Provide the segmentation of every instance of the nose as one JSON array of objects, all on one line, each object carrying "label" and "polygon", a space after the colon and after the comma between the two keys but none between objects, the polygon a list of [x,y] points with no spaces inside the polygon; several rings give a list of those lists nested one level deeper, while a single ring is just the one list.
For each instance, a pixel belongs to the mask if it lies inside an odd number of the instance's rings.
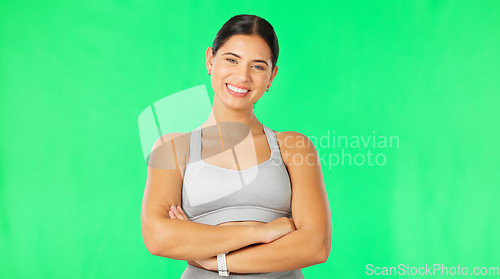
[{"label": "nose", "polygon": [[234,73],[234,75],[240,82],[244,82],[248,80],[250,71],[249,72],[249,67],[243,64],[242,64],[238,66]]}]

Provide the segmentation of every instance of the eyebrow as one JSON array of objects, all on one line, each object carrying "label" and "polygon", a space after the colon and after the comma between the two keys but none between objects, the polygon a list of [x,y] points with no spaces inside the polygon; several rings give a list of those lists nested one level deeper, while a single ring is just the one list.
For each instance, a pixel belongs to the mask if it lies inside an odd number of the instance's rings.
[{"label": "eyebrow", "polygon": [[[236,57],[241,59],[242,58],[238,55],[234,53],[230,52],[227,52],[221,55],[231,55],[236,56]],[[258,60],[253,60],[253,62],[260,62],[264,63],[268,66],[269,66],[267,62],[265,60],[261,60],[257,59]]]}]

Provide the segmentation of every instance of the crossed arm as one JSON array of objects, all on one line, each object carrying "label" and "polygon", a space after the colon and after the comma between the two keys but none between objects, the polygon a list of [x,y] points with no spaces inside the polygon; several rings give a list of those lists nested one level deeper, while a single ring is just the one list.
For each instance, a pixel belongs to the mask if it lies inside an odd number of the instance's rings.
[{"label": "crossed arm", "polygon": [[[297,269],[327,261],[331,246],[331,219],[329,206],[318,156],[314,147],[307,137],[301,134],[293,132],[277,133],[278,141],[282,142],[281,151],[290,176],[292,188],[292,213],[294,217],[293,223],[296,229],[286,234],[282,233],[285,225],[277,224],[281,220],[276,220],[268,224],[257,226],[211,226],[180,219],[175,216],[175,209],[170,214],[170,205],[179,205],[181,192],[170,192],[156,197],[157,201],[168,202],[169,207],[156,207],[157,216],[148,221],[148,214],[143,214],[142,218],[143,230],[143,237],[147,247],[153,254],[170,258],[182,260],[194,260],[208,270],[217,270],[215,255],[229,251],[233,251],[226,255],[228,269],[234,273],[274,272]],[[164,180],[160,183],[182,183],[182,179],[173,175],[165,176],[151,174],[148,178]],[[269,236],[270,230],[276,234],[279,230],[282,236],[277,239]],[[307,147],[299,147],[297,141],[308,142]],[[147,207],[143,201],[143,212],[148,212]],[[301,161],[291,159],[301,157]],[[151,173],[160,171],[151,169]],[[177,210],[178,215],[182,210]]]},{"label": "crossed arm", "polygon": [[[277,272],[296,269],[316,264],[325,262],[328,255],[320,254],[314,254],[314,251],[320,250],[324,244],[317,239],[314,247],[310,247],[310,237],[316,235],[313,230],[302,229],[298,232],[292,224],[292,228],[286,232],[284,228],[282,231],[286,233],[280,238],[269,243],[256,246],[249,246],[233,251],[226,256],[227,265],[233,273]],[[215,256],[204,259],[193,260],[206,269],[210,270],[217,271],[217,261]],[[180,206],[176,207],[172,206],[169,214],[171,219],[189,220],[183,211]],[[287,219],[294,223],[291,219],[284,217],[279,219]],[[301,246],[295,246],[296,243],[301,243]],[[278,251],[278,256],[272,253]],[[267,264],[273,263],[272,267]]]}]

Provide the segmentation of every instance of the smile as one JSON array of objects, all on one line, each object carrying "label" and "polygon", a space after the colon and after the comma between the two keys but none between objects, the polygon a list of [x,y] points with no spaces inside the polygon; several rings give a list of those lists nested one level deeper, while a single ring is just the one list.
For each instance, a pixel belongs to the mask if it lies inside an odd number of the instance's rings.
[{"label": "smile", "polygon": [[226,87],[231,94],[239,97],[246,96],[250,90],[248,89],[239,88],[232,85],[226,83]]}]

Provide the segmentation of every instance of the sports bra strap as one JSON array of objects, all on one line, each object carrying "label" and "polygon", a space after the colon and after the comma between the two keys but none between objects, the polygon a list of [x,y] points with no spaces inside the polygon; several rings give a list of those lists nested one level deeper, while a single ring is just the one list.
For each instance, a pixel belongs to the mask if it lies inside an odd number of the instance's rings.
[{"label": "sports bra strap", "polygon": [[263,125],[269,145],[273,155],[278,155],[280,154],[280,150],[278,144],[277,138],[275,134],[271,129],[266,126]]},{"label": "sports bra strap", "polygon": [[191,135],[190,144],[190,149],[189,162],[197,162],[201,161],[201,126],[199,126],[199,127],[192,131]]}]

